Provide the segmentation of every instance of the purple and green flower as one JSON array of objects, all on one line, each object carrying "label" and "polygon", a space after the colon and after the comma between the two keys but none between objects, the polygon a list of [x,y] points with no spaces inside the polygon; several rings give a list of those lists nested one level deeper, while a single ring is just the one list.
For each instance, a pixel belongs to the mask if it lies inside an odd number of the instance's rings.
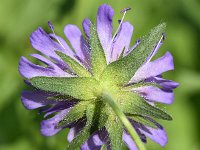
[{"label": "purple and green flower", "polygon": [[[125,144],[130,150],[145,149],[143,143],[147,143],[147,137],[164,147],[167,142],[167,136],[164,128],[154,119],[172,120],[171,116],[161,109],[157,107],[157,103],[168,104],[172,104],[174,98],[173,89],[177,87],[179,83],[169,80],[163,79],[161,74],[167,71],[174,69],[173,59],[172,55],[168,52],[163,56],[155,60],[151,61],[152,57],[155,55],[162,44],[164,39],[165,23],[160,24],[151,30],[147,35],[136,41],[135,45],[131,46],[131,39],[134,28],[129,22],[124,21],[124,16],[119,22],[119,26],[115,33],[113,32],[112,19],[115,11],[108,5],[103,4],[99,7],[95,24],[88,19],[84,19],[83,24],[84,35],[76,25],[69,24],[65,26],[64,31],[68,43],[62,38],[55,34],[53,25],[49,22],[49,25],[53,33],[48,34],[40,27],[30,35],[30,40],[33,48],[39,51],[39,54],[31,54],[30,56],[40,61],[40,65],[34,64],[24,57],[21,57],[19,63],[19,72],[25,79],[25,83],[29,85],[34,90],[23,91],[21,98],[24,106],[30,110],[37,109],[44,114],[44,119],[41,123],[41,133],[46,136],[51,136],[64,129],[69,128],[68,138],[69,144],[68,149],[71,150],[79,147],[83,150],[100,150],[103,146],[108,149],[121,150]],[[129,8],[122,11],[125,14]]]}]

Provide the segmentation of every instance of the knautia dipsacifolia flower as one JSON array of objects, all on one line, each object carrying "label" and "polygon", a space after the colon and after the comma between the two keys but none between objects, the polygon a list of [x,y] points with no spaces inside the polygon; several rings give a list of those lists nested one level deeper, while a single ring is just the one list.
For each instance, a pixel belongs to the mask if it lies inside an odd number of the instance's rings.
[{"label": "knautia dipsacifolia flower", "polygon": [[[40,112],[44,113],[44,119],[41,123],[41,133],[46,136],[51,136],[66,128],[70,128],[68,135],[69,144],[68,149],[72,150],[78,147],[84,150],[89,150],[100,149],[104,145],[107,149],[120,150],[125,144],[130,150],[140,149],[144,149],[142,142],[146,144],[146,136],[162,146],[166,145],[167,139],[166,133],[162,126],[154,120],[157,119],[171,120],[172,118],[164,111],[156,107],[156,103],[171,104],[174,98],[173,89],[177,87],[178,83],[168,80],[162,78],[161,73],[174,69],[173,58],[169,52],[160,58],[151,61],[152,57],[156,54],[164,39],[165,24],[160,24],[153,29],[145,36],[138,40],[134,46],[130,47],[130,43],[133,31],[133,26],[128,22],[124,22],[123,19],[119,22],[119,27],[113,35],[112,19],[114,14],[113,9],[109,6],[104,4],[99,7],[96,20],[96,25],[92,24],[88,18],[83,21],[83,29],[86,34],[83,35],[77,26],[69,24],[65,26],[64,31],[70,45],[62,38],[56,35],[53,26],[49,21],[49,25],[53,33],[48,34],[40,27],[31,34],[30,40],[33,47],[42,54],[32,54],[30,55],[43,63],[38,65],[32,63],[24,57],[21,57],[19,64],[19,71],[24,78],[27,84],[35,89],[31,91],[24,91],[21,98],[24,106],[30,110],[39,108]],[[126,9],[122,12],[125,14],[128,9]]]}]

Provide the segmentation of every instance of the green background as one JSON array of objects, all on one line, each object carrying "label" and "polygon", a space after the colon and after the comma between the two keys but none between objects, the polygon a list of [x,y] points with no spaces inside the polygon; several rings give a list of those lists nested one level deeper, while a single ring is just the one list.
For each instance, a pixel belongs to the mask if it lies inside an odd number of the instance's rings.
[{"label": "green background", "polygon": [[[108,3],[115,9],[114,26],[116,30],[117,24],[117,20],[121,18],[120,10],[126,7],[130,7],[133,9],[127,13],[125,20],[129,20],[133,24],[135,29],[132,41],[133,43],[141,36],[148,32],[151,28],[164,21],[168,25],[166,33],[167,39],[157,55],[157,57],[163,55],[167,50],[173,54],[176,70],[165,73],[165,77],[172,79],[180,83],[180,87],[175,90],[175,102],[170,106],[166,106],[167,111],[172,114],[174,120],[170,122],[162,122],[169,136],[169,142],[163,149],[170,150],[200,150],[200,144],[200,90],[200,46],[199,42],[200,36],[200,3],[195,0],[116,0],[0,0],[0,150],[64,150],[67,144],[66,140],[67,130],[64,130],[58,134],[52,137],[45,137],[40,134],[39,129],[39,123],[42,119],[35,110],[31,111],[26,110],[21,104],[20,97],[22,90],[26,88],[23,82],[23,78],[19,74],[17,69],[20,56],[28,56],[33,50],[29,41],[29,36],[38,26],[42,26],[46,31],[50,32],[47,25],[47,21],[51,20],[55,27],[55,32],[64,37],[63,29],[66,24],[75,24],[80,27],[84,17],[88,17],[94,21],[95,19],[98,6],[103,3]],[[151,150],[162,149],[160,146],[148,140],[147,148]]]}]

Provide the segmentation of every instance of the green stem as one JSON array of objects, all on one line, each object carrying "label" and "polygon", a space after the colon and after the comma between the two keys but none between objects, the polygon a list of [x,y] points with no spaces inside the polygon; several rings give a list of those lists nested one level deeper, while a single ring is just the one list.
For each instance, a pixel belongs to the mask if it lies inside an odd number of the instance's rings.
[{"label": "green stem", "polygon": [[146,150],[146,149],[140,138],[130,122],[122,111],[115,102],[109,94],[105,93],[103,93],[103,97],[102,95],[104,101],[108,103],[111,108],[112,108],[115,113],[119,118],[125,127],[126,129],[129,133],[136,144],[139,150]]}]

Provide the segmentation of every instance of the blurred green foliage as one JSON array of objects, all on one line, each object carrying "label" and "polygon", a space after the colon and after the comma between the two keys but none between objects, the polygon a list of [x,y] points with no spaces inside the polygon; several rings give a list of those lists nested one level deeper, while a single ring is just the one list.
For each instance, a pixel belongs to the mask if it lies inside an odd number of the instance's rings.
[{"label": "blurred green foliage", "polygon": [[[53,137],[44,137],[40,134],[39,127],[39,123],[43,118],[38,115],[37,111],[29,111],[25,110],[21,103],[20,98],[21,91],[26,88],[18,72],[18,62],[21,55],[27,56],[34,51],[29,42],[29,35],[39,26],[41,26],[50,32],[47,26],[47,21],[51,20],[55,26],[56,33],[64,37],[63,29],[66,24],[75,24],[81,27],[81,23],[84,17],[90,17],[94,22],[98,6],[103,3],[108,3],[115,9],[114,26],[116,30],[117,24],[117,20],[121,18],[120,10],[128,6],[133,9],[127,13],[125,20],[129,20],[133,24],[135,29],[132,41],[134,43],[136,39],[143,35],[154,26],[164,21],[168,24],[166,35],[167,39],[159,52],[157,56],[162,55],[168,50],[173,54],[175,63],[175,70],[165,74],[166,77],[174,80],[180,83],[180,87],[175,90],[175,100],[174,104],[170,106],[166,106],[168,111],[172,114],[174,120],[170,122],[162,122],[166,129],[170,140],[164,149],[169,150],[196,150],[200,149],[200,116],[200,64],[200,46],[199,42],[200,36],[200,3],[196,0],[129,0],[1,0],[0,3],[0,150],[41,150],[45,149],[50,150],[63,150],[67,144],[66,138],[67,130],[65,130]],[[153,150],[161,149],[160,146],[148,140],[148,149]]]}]

